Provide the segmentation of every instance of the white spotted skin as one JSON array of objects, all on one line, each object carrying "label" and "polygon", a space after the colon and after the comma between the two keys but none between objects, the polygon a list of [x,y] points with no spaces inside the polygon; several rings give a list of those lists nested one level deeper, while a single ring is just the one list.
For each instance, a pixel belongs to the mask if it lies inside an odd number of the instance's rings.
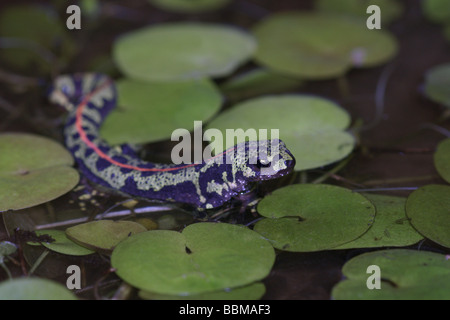
[{"label": "white spotted skin", "polygon": [[[99,129],[107,114],[115,107],[117,96],[114,84],[108,77],[96,74],[81,74],[73,76],[62,76],[56,79],[54,89],[50,95],[50,100],[63,106],[69,110],[64,133],[67,147],[76,159],[82,173],[95,183],[127,193],[133,196],[164,201],[170,201],[189,204],[201,209],[209,209],[219,207],[236,195],[247,191],[253,182],[276,178],[291,172],[296,161],[281,140],[253,141],[240,144],[220,155],[193,166],[154,163],[143,161],[132,152],[122,153],[120,148],[109,146],[99,135]],[[270,168],[262,168],[259,164],[259,159],[272,161]],[[77,119],[90,144],[82,139],[77,124]],[[261,174],[265,169],[270,170],[268,175]],[[147,171],[149,170],[170,170],[168,171]],[[83,100],[85,105],[80,109]]]}]

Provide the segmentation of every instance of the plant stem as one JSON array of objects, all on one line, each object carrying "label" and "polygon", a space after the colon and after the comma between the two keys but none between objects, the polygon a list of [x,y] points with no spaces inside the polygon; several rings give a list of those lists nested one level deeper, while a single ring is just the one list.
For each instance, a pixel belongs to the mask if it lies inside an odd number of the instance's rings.
[{"label": "plant stem", "polygon": [[308,173],[305,171],[301,171],[300,174],[300,184],[306,184],[308,179]]},{"label": "plant stem", "polygon": [[297,179],[299,172],[300,171],[294,171],[290,179],[289,180],[288,185],[294,184]]},{"label": "plant stem", "polygon": [[43,261],[49,253],[50,252],[49,250],[45,250],[38,258],[34,263],[30,270],[29,269],[28,276],[31,276],[34,272],[39,266]]},{"label": "plant stem", "polygon": [[[136,209],[116,211],[99,214],[94,217],[94,220],[121,217],[130,215],[135,213],[136,214],[153,212],[168,211],[172,210],[172,207],[152,206],[147,207],[139,208]],[[57,222],[42,225],[38,225],[33,229],[38,230],[49,229],[61,227],[67,227],[67,226],[81,223],[89,221],[89,217],[84,217],[75,219]]]},{"label": "plant stem", "polygon": [[380,180],[372,180],[364,183],[364,185],[368,186],[383,185],[396,184],[401,183],[414,182],[430,180],[434,179],[438,177],[437,175],[424,175],[426,176],[410,177],[403,177],[390,179]]},{"label": "plant stem", "polygon": [[443,135],[449,138],[450,138],[450,130],[446,130],[448,129],[442,127],[435,124],[430,123],[426,123],[422,125],[421,124],[421,128],[425,128],[430,129],[442,134]]},{"label": "plant stem", "polygon": [[329,171],[324,174],[320,177],[311,182],[313,184],[319,184],[321,183],[345,167],[348,163],[353,157],[353,154],[342,161],[337,165]]},{"label": "plant stem", "polygon": [[363,131],[371,130],[380,124],[383,119],[385,108],[385,98],[388,81],[392,74],[394,70],[394,65],[392,64],[386,67],[383,71],[378,82],[375,94],[375,114],[372,122],[362,127],[360,130]]},{"label": "plant stem", "polygon": [[365,193],[371,192],[375,192],[394,191],[414,191],[418,189],[418,187],[389,187],[385,188],[377,188],[359,189],[355,189],[351,191],[361,193],[363,192],[367,192]]},{"label": "plant stem", "polygon": [[349,99],[351,95],[350,90],[351,92],[350,87],[347,77],[344,75],[337,78],[337,84],[341,95],[344,100],[348,100]]},{"label": "plant stem", "polygon": [[1,262],[3,263],[0,263],[0,265],[5,271],[9,279],[12,279],[12,276],[10,272],[8,267],[7,267],[5,263]]},{"label": "plant stem", "polygon": [[134,290],[134,288],[128,284],[124,282],[122,282],[122,283],[119,287],[115,292],[111,299],[112,300],[126,300],[130,297]]}]

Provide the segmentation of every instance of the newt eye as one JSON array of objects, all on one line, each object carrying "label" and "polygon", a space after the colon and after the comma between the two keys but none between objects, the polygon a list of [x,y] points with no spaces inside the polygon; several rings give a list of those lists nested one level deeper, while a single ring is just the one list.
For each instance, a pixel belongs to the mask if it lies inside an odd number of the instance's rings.
[{"label": "newt eye", "polygon": [[268,160],[262,159],[258,159],[257,164],[256,164],[258,168],[267,168],[271,166],[271,162]]}]

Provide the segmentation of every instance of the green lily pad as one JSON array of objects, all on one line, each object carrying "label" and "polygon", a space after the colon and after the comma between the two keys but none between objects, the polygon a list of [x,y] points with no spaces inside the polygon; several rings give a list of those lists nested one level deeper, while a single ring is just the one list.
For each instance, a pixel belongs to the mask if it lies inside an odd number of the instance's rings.
[{"label": "green lily pad", "polygon": [[50,201],[70,191],[79,182],[79,173],[72,167],[73,163],[73,159],[69,152],[62,146],[54,141],[47,138],[29,134],[15,133],[0,134],[0,148],[2,156],[0,158],[0,212],[10,210],[17,210],[33,206]]},{"label": "green lily pad", "polygon": [[450,23],[450,7],[447,0],[423,0],[423,6],[424,12],[427,18],[432,21],[438,23]]},{"label": "green lily pad", "polygon": [[450,186],[438,185],[429,185],[420,188],[412,193],[408,198],[406,206],[406,210],[407,216],[411,219],[411,223],[417,231],[421,233],[425,237],[445,247],[450,247]]},{"label": "green lily pad", "polygon": [[210,80],[203,80],[175,83],[144,82],[128,79],[117,82],[119,105],[106,119],[101,129],[101,134],[110,144],[131,143],[146,143],[169,139],[174,129],[183,128],[190,130],[194,129],[194,121],[206,121],[219,111],[222,104],[222,95]]},{"label": "green lily pad", "polygon": [[425,88],[425,93],[430,99],[447,107],[450,108],[450,64],[444,64],[435,67],[429,70],[426,75]]},{"label": "green lily pad", "polygon": [[107,253],[111,252],[117,244],[126,239],[130,236],[147,230],[144,226],[138,223],[130,221],[122,221],[101,220],[80,224],[66,229],[66,234],[68,238],[83,246],[93,250]]},{"label": "green lily pad", "polygon": [[381,18],[382,24],[388,24],[399,17],[402,14],[403,10],[402,4],[395,0],[372,0],[368,1],[352,0],[339,1],[331,0],[317,0],[316,5],[317,9],[324,12],[338,13],[362,18],[366,19],[370,16],[367,13],[367,8],[371,5],[377,5],[380,9],[382,14]]},{"label": "green lily pad", "polygon": [[[31,6],[25,6],[12,6],[2,9],[0,16],[0,34],[3,44],[0,54],[2,60],[22,71],[28,71],[31,69],[39,73],[48,72],[54,63],[45,51],[52,52],[58,50],[58,56],[59,62],[67,62],[71,57],[75,50],[74,42],[69,36],[64,24],[58,18],[56,13],[43,7]],[[55,49],[55,44],[59,45]]]},{"label": "green lily pad", "polygon": [[[256,138],[247,137],[246,140],[252,140],[263,139],[258,130],[268,130],[267,138],[271,137],[270,133],[272,129],[279,130],[279,138],[284,141],[297,160],[295,170],[299,171],[324,166],[343,159],[351,153],[355,145],[355,141],[352,135],[344,131],[350,123],[350,117],[348,113],[337,105],[330,101],[319,97],[285,94],[287,95],[269,96],[256,98],[239,103],[228,110],[220,114],[208,124],[207,129],[218,129],[222,134],[223,139],[212,139],[210,146],[218,153],[234,145],[236,141],[227,137],[226,132],[231,129],[243,129],[242,133],[236,132],[239,139],[245,139],[245,131],[255,132]],[[216,132],[205,130],[204,135],[206,139],[211,139]]]},{"label": "green lily pad", "polygon": [[291,12],[275,14],[260,22],[252,31],[258,42],[258,49],[255,56],[256,61],[262,65],[284,74],[299,77],[303,79],[324,79],[342,76],[353,67],[370,67],[382,64],[392,59],[397,52],[398,46],[395,38],[389,33],[382,30],[368,30],[365,19],[352,19],[345,16],[320,13]]},{"label": "green lily pad", "polygon": [[240,30],[230,27],[221,25],[183,22],[184,23],[167,23],[149,27],[134,31],[118,39],[114,44],[113,53],[114,59],[123,73],[130,77],[143,80],[172,81],[225,76],[231,73],[238,67],[250,58],[257,46],[252,36]]},{"label": "green lily pad", "polygon": [[244,98],[248,98],[265,94],[272,94],[286,91],[297,88],[302,85],[302,81],[298,79],[288,77],[273,72],[273,71],[265,69],[257,69],[232,78],[225,82],[221,87],[221,89],[230,100],[240,100]]},{"label": "green lily pad", "polygon": [[328,185],[313,185],[303,184],[301,185],[293,185],[279,189],[263,199],[259,204],[257,209],[260,214],[267,218],[256,223],[254,230],[264,236],[276,248],[281,250],[299,252],[308,252],[324,250],[334,248],[356,239],[366,232],[372,224],[375,216],[375,209],[372,203],[361,195],[344,188]]},{"label": "green lily pad", "polygon": [[411,225],[406,216],[405,206],[406,202],[406,198],[381,195],[363,194],[375,205],[376,211],[376,215],[374,223],[367,232],[355,240],[334,248],[335,249],[363,248],[380,247],[408,246],[416,243],[423,239],[423,236],[418,233]]},{"label": "green lily pad", "polygon": [[219,9],[224,6],[230,2],[230,0],[188,0],[190,1],[182,0],[149,0],[151,3],[159,8],[171,11],[185,13],[196,13],[214,10]]},{"label": "green lily pad", "polygon": [[[362,254],[348,261],[343,267],[342,272],[347,279],[337,284],[332,291],[332,297],[337,300],[353,300],[357,299],[366,300],[432,300],[439,299],[446,300],[450,299],[450,260],[444,255],[431,252],[400,249],[384,250]],[[376,265],[380,268],[381,284],[381,289],[368,290],[367,282],[372,273],[367,273],[368,266]]]},{"label": "green lily pad", "polygon": [[355,144],[355,140],[353,135],[347,132],[336,129],[321,129],[318,128],[307,133],[305,132],[291,132],[282,136],[283,141],[284,141],[297,160],[295,170],[299,171],[322,167],[336,162],[348,156],[353,151]]},{"label": "green lily pad", "polygon": [[265,291],[265,287],[263,283],[257,282],[247,286],[235,288],[227,290],[223,290],[205,293],[203,293],[185,296],[173,295],[169,295],[157,294],[146,291],[141,290],[139,293],[139,297],[143,299],[150,300],[218,300],[225,300],[229,301],[234,300],[259,300],[264,295]]},{"label": "green lily pad", "polygon": [[434,155],[434,164],[436,169],[440,175],[443,179],[450,183],[450,139],[446,139],[440,143]]},{"label": "green lily pad", "polygon": [[197,294],[244,286],[262,279],[268,275],[275,260],[275,254],[272,246],[257,233],[240,226],[222,223],[197,223],[188,226],[180,233],[174,231],[160,230],[149,231],[135,235],[120,243],[115,249],[111,257],[111,264],[121,278],[139,289],[161,294],[180,295],[188,295]]},{"label": "green lily pad", "polygon": [[[89,249],[78,244],[67,238],[66,233],[60,230],[40,230],[35,232],[38,236],[43,235],[47,235],[51,237],[54,241],[50,242],[42,242],[42,245],[51,250],[63,254],[75,256],[82,256],[91,254],[95,252],[95,251]],[[35,245],[32,242],[28,244]]]},{"label": "green lily pad", "polygon": [[76,296],[70,291],[62,285],[56,282],[47,279],[37,278],[18,278],[16,279],[4,281],[0,283],[0,300],[77,300]]}]

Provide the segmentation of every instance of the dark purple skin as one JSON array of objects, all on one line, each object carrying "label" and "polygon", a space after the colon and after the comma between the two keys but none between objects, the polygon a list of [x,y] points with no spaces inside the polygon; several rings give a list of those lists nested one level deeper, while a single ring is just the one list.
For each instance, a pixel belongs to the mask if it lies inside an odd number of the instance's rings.
[{"label": "dark purple skin", "polygon": [[[290,173],[295,165],[295,159],[281,140],[264,141],[263,145],[267,148],[256,149],[263,142],[246,142],[236,146],[228,152],[191,167],[186,167],[186,164],[177,165],[171,164],[157,164],[141,160],[129,145],[122,145],[120,151],[110,146],[99,137],[99,128],[111,110],[115,108],[117,100],[117,93],[113,82],[102,74],[78,74],[71,76],[62,76],[56,80],[54,88],[50,95],[51,100],[62,105],[70,111],[64,128],[66,145],[75,158],[82,174],[95,183],[137,197],[156,200],[188,204],[200,209],[207,209],[219,207],[237,195],[248,192],[254,182],[278,178]],[[98,149],[93,148],[80,138],[80,133],[76,125],[77,111],[84,102],[84,106],[79,121],[86,136]],[[277,146],[278,163],[263,164],[272,151],[271,145]],[[249,161],[249,155],[258,151],[256,161]],[[83,88],[85,79],[90,79],[91,86]],[[91,93],[97,94],[97,101],[92,101]],[[122,167],[120,164],[132,166],[140,170]],[[98,156],[99,151],[108,157],[106,159]],[[238,147],[243,147],[244,153],[237,153]],[[231,155],[235,155],[235,161],[229,164]],[[261,174],[262,170],[269,170],[270,174]],[[145,169],[155,169],[164,171],[145,171]],[[215,190],[210,186],[216,186]]]}]

